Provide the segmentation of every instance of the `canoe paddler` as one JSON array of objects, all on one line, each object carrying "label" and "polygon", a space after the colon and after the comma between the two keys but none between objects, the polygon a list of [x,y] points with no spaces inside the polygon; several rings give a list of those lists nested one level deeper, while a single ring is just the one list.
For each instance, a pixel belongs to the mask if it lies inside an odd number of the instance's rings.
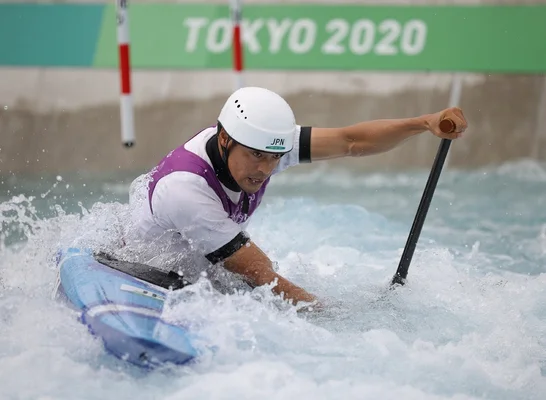
[{"label": "canoe paddler", "polygon": [[[410,118],[373,120],[335,128],[326,128],[298,125],[291,106],[278,94],[262,87],[244,87],[231,94],[223,106],[214,125],[204,129],[165,156],[146,176],[147,184],[133,190],[130,197],[144,199],[134,214],[135,233],[141,241],[167,244],[170,249],[189,256],[209,274],[221,275],[222,271],[235,275],[252,288],[275,282],[273,292],[293,301],[313,303],[318,300],[315,296],[277,273],[271,260],[246,231],[249,221],[262,201],[271,178],[282,171],[299,164],[344,157],[361,157],[389,151],[408,139],[425,132],[447,139],[459,139],[467,128],[467,122],[461,109],[456,107]],[[449,133],[444,133],[446,118],[452,125]]]}]

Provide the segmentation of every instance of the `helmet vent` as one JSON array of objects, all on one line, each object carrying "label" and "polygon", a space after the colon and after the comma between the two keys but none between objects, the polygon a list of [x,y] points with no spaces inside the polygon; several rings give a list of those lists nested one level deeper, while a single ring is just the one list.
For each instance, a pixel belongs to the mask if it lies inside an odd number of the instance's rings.
[{"label": "helmet vent", "polygon": [[[241,104],[238,104],[236,103],[239,103],[239,100],[238,99],[233,102],[237,105],[238,110],[241,106]],[[241,111],[240,109],[241,114],[245,111],[241,109]],[[246,115],[244,118],[245,119],[247,119]]]}]

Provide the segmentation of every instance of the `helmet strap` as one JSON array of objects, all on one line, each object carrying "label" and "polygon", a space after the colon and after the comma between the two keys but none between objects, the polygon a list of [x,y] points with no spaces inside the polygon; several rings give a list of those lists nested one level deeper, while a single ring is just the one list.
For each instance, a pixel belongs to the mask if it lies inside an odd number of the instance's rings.
[{"label": "helmet strap", "polygon": [[[233,177],[229,169],[228,161],[229,151],[228,147],[231,141],[232,141],[236,142],[228,135],[228,139],[227,140],[226,145],[222,145],[219,141],[222,151],[221,158],[223,163],[225,167],[225,171],[227,172],[228,177],[231,181],[233,186],[237,186],[235,187],[239,190],[242,190]],[[218,134],[218,142],[220,138]]]},{"label": "helmet strap", "polygon": [[226,144],[226,145],[219,144],[222,150],[222,161],[225,163],[226,167],[227,170],[231,178],[231,173],[230,173],[227,160],[228,156],[228,148],[229,144],[232,139],[228,135],[228,138]]},{"label": "helmet strap", "polygon": [[[228,134],[228,138],[225,146],[220,144],[220,145],[222,149],[222,160],[225,164],[226,170],[229,176],[233,181],[234,182],[236,182],[231,173],[229,169],[228,162],[228,148],[229,144],[232,140],[236,143]],[[244,214],[248,214],[249,208],[249,197],[248,195],[245,191],[243,194],[244,198],[243,199],[243,204],[242,211]]]}]

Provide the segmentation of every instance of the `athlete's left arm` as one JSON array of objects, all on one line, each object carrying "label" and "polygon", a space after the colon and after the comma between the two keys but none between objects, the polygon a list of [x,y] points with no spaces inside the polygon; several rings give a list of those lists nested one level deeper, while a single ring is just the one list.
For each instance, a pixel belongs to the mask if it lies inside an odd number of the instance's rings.
[{"label": "athlete's left arm", "polygon": [[[312,161],[344,157],[353,157],[371,155],[389,151],[404,141],[417,134],[428,131],[441,138],[455,139],[460,137],[467,127],[467,122],[460,108],[452,107],[433,114],[429,114],[411,118],[393,119],[386,119],[367,121],[340,128],[319,128],[313,127],[311,137],[311,157]],[[441,131],[439,126],[441,121],[447,118],[451,119],[455,124],[455,129],[453,133],[446,134]]]}]

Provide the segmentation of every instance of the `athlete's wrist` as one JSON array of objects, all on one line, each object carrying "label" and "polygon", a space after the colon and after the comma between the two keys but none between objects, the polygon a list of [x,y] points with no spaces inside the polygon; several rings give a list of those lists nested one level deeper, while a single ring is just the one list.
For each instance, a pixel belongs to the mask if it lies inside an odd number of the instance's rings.
[{"label": "athlete's wrist", "polygon": [[430,116],[429,114],[426,114],[415,117],[409,119],[409,123],[414,134],[415,135],[420,134],[424,132],[429,130],[430,126],[429,121]]}]

